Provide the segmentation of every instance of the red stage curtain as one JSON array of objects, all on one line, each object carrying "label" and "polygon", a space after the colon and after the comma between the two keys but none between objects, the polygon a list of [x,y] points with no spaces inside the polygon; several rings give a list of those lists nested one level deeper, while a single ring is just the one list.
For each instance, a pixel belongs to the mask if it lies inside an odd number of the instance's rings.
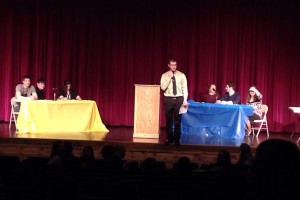
[{"label": "red stage curtain", "polygon": [[[9,102],[15,91],[16,84],[21,83],[21,79],[24,74],[30,74],[33,85],[40,76],[46,79],[46,92],[48,99],[53,97],[53,88],[61,86],[64,79],[71,78],[73,86],[84,99],[96,100],[103,122],[107,125],[121,125],[132,126],[134,118],[134,84],[159,84],[161,75],[167,68],[168,57],[177,57],[178,68],[188,76],[189,98],[199,101],[201,94],[207,90],[209,83],[216,83],[220,93],[224,93],[226,81],[233,80],[236,84],[236,90],[241,93],[244,104],[248,88],[254,83],[264,96],[263,102],[269,105],[269,129],[274,132],[290,131],[291,123],[296,121],[296,117],[288,110],[288,106],[300,106],[299,87],[300,22],[299,1],[275,0],[152,0],[147,1],[135,0],[3,0],[0,3],[0,62],[2,90],[0,101],[0,120],[8,121],[10,112]],[[163,103],[161,109],[161,125],[165,126]]]}]

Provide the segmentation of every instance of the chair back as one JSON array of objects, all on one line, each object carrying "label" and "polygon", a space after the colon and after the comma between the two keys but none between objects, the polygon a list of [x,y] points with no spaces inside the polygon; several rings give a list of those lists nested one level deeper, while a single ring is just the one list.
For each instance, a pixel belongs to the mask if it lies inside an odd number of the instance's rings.
[{"label": "chair back", "polygon": [[10,101],[11,107],[10,119],[9,124],[9,130],[11,127],[12,122],[14,122],[16,126],[16,130],[17,128],[16,120],[18,118],[15,116],[19,115],[19,110],[17,113],[14,109],[16,105],[17,107],[16,101],[16,97],[12,97]]},{"label": "chair back", "polygon": [[261,106],[261,110],[263,114],[263,119],[266,119],[266,117],[268,110],[268,106],[266,104],[262,104]]},{"label": "chair back", "polygon": [[11,100],[11,105],[14,105],[15,99],[17,97],[12,97]]},{"label": "chair back", "polygon": [[16,97],[12,97],[11,100],[11,104],[12,112],[16,114],[18,114],[18,112],[14,111],[14,106],[16,106]]}]

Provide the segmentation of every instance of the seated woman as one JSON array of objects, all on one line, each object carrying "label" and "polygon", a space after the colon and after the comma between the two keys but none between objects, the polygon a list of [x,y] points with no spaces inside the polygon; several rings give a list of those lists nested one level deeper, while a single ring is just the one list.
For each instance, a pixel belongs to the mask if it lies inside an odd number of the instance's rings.
[{"label": "seated woman", "polygon": [[203,102],[210,103],[215,103],[220,97],[216,89],[216,85],[214,84],[210,84],[208,91],[206,94],[204,94],[201,101]]},{"label": "seated woman", "polygon": [[262,118],[262,113],[261,109],[262,101],[262,95],[257,89],[255,86],[251,86],[248,92],[246,103],[247,105],[251,105],[254,107],[253,114],[253,115],[248,118],[246,126],[247,126],[247,136],[251,135],[252,131],[251,128],[251,124],[252,124],[254,120],[258,120]]},{"label": "seated woman", "polygon": [[62,89],[61,87],[59,98],[61,100],[69,100],[73,99],[78,100],[82,100],[80,96],[78,94],[71,86],[71,81],[68,79],[64,81],[64,85]]}]

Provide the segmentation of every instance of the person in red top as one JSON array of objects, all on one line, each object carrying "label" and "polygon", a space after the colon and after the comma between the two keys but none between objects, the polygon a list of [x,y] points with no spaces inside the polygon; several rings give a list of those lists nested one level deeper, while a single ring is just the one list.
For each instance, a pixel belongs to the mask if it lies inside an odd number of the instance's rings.
[{"label": "person in red top", "polygon": [[207,93],[204,94],[202,98],[202,102],[211,103],[215,103],[220,97],[220,96],[216,89],[216,85],[214,84],[210,84],[209,88]]}]

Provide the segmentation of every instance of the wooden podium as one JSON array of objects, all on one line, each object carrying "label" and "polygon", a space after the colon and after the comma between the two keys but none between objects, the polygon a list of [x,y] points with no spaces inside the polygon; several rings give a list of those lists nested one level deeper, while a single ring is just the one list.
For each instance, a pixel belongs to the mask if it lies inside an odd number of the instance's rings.
[{"label": "wooden podium", "polygon": [[160,85],[149,85],[135,84],[135,95],[134,118],[134,129],[133,138],[159,138],[159,131],[160,123],[159,125],[160,107]]}]

